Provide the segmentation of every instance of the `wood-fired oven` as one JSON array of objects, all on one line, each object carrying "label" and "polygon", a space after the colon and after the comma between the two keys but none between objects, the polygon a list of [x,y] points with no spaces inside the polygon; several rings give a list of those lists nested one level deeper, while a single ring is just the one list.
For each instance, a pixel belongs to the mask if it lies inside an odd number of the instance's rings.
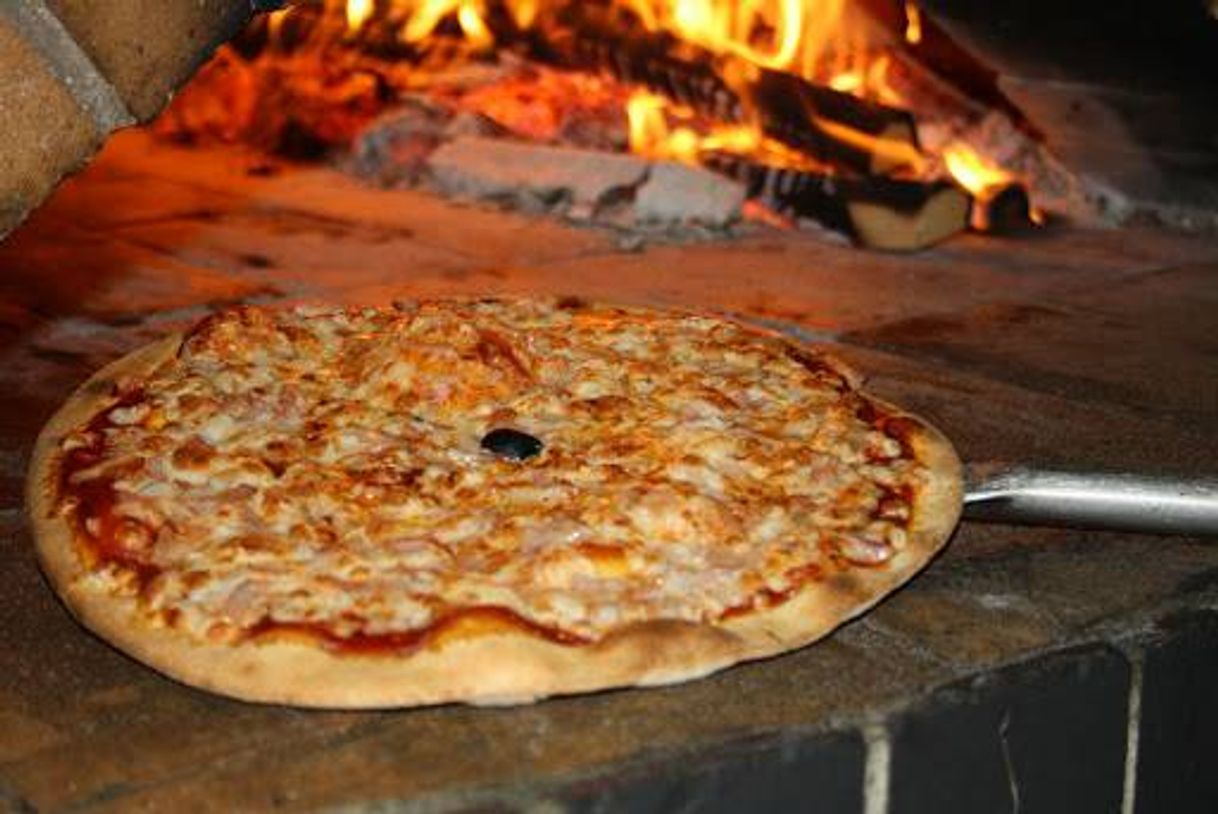
[{"label": "wood-fired oven", "polygon": [[445,294],[560,294],[722,312],[829,348],[869,378],[872,390],[920,412],[948,432],[967,461],[1213,480],[1218,468],[1218,143],[1210,63],[1218,22],[1203,3],[1153,11],[1136,4],[997,4],[983,10],[948,1],[317,0],[275,10],[248,0],[25,0],[0,7],[0,366],[0,545],[5,645],[0,661],[0,800],[16,809],[660,810],[991,811],[1203,812],[1218,808],[1218,549],[1204,537],[964,522],[944,555],[906,589],[819,645],[675,688],[617,692],[498,711],[451,707],[405,712],[311,713],[227,701],[172,683],[111,650],[76,627],[40,579],[20,505],[28,450],[42,421],[97,366],[228,304],[374,303]]}]

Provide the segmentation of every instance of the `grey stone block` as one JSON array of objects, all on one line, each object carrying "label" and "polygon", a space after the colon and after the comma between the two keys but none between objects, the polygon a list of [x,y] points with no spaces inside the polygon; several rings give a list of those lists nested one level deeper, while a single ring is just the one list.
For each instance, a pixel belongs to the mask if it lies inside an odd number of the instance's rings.
[{"label": "grey stone block", "polygon": [[1107,647],[1089,647],[1040,659],[939,691],[931,700],[894,723],[890,814],[928,814],[932,812],[1058,812],[1103,814],[1120,810],[1123,788],[1130,667],[1123,657]]}]

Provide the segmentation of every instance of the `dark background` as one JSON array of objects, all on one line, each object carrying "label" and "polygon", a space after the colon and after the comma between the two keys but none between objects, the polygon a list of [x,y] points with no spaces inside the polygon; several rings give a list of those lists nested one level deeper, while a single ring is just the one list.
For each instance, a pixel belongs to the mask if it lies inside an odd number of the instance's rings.
[{"label": "dark background", "polygon": [[1020,63],[1024,71],[1047,77],[1055,75],[1100,84],[1113,84],[1144,90],[1173,87],[1218,101],[1218,21],[1212,17],[1205,0],[1168,0],[1154,3],[1143,0],[1001,0],[983,3],[967,0],[924,0],[920,5],[942,22],[963,27],[972,38],[1006,59]]}]

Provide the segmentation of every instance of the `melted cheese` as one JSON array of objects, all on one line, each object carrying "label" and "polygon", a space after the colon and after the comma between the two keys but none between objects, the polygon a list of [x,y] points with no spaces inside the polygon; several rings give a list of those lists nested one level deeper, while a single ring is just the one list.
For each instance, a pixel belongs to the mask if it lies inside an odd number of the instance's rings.
[{"label": "melted cheese", "polygon": [[[156,571],[140,595],[148,610],[202,637],[231,638],[265,624],[318,625],[335,637],[386,635],[423,628],[458,608],[500,606],[532,622],[594,639],[627,622],[661,618],[709,621],[751,603],[759,591],[788,592],[809,575],[855,564],[880,567],[902,543],[909,510],[889,487],[923,477],[918,463],[902,458],[902,446],[859,417],[858,398],[831,367],[795,354],[782,342],[718,319],[596,307],[565,310],[545,302],[431,302],[403,309],[265,311],[246,307],[211,317],[189,335],[178,356],[138,384],[141,398],[108,411],[100,462],[70,476],[64,512],[80,511],[69,492],[99,478],[113,483],[120,549]],[[525,461],[503,460],[479,447],[483,434],[503,425],[542,439],[542,454]],[[130,569],[103,562],[89,578],[107,580],[114,591],[131,592]]]}]

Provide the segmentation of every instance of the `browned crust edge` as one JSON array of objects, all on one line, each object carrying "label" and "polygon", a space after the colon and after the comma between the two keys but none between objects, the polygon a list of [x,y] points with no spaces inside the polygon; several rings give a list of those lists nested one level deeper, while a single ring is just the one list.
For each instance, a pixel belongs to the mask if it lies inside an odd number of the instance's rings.
[{"label": "browned crust edge", "polygon": [[[227,645],[199,642],[168,628],[151,625],[132,599],[120,599],[88,587],[69,525],[54,509],[60,463],[59,444],[65,433],[77,428],[112,402],[115,381],[149,373],[176,353],[183,338],[176,334],[112,362],[80,387],[46,425],[35,444],[27,486],[27,504],[40,560],[52,584],[73,615],[88,629],[154,669],[185,683],[244,700],[330,708],[382,708],[463,702],[486,705],[527,703],[544,697],[622,687],[670,684],[700,677],[740,662],[775,655],[811,643],[874,605],[923,568],[947,542],[960,516],[962,489],[961,463],[946,438],[919,418],[867,396],[882,409],[917,422],[909,443],[931,474],[916,496],[907,545],[882,569],[862,568],[813,583],[791,599],[775,607],[737,617],[719,625],[657,620],[624,628],[592,646],[567,646],[511,631],[448,641],[401,656],[389,654],[362,655],[329,651],[308,642],[270,639]],[[853,382],[850,370],[833,362]]]}]

